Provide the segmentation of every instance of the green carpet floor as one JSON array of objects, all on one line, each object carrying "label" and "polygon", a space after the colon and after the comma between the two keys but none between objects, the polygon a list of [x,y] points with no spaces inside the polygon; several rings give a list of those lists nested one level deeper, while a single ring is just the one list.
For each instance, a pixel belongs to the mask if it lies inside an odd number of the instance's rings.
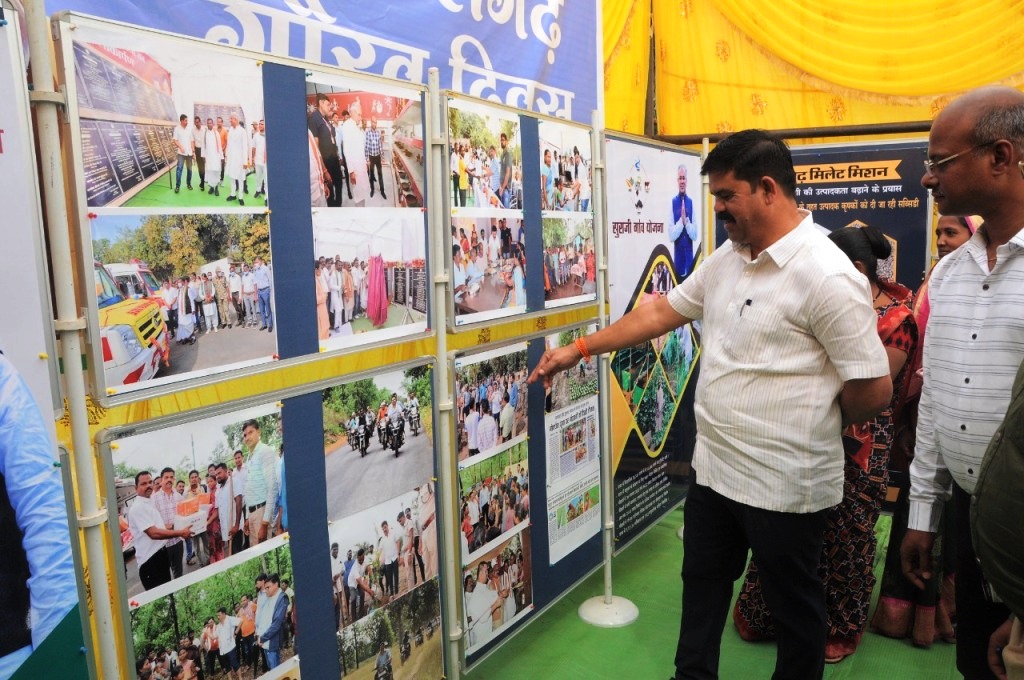
[{"label": "green carpet floor", "polygon": [[[673,660],[678,631],[681,590],[680,571],[682,548],[676,532],[682,521],[682,511],[677,509],[656,525],[614,560],[615,593],[631,600],[641,610],[638,622],[621,629],[598,629],[582,622],[575,611],[582,602],[603,592],[603,574],[599,571],[534,620],[464,677],[473,680],[487,680],[556,678],[560,680],[628,678],[666,680],[674,673]],[[938,642],[929,651],[916,648],[909,643],[866,633],[857,653],[836,665],[826,667],[825,678],[833,680],[952,680],[957,677],[954,645]],[[766,680],[771,677],[775,661],[775,646],[771,643],[748,644],[740,639],[730,621],[723,636],[720,672],[721,679]],[[888,537],[888,517],[879,522],[879,571]]]}]

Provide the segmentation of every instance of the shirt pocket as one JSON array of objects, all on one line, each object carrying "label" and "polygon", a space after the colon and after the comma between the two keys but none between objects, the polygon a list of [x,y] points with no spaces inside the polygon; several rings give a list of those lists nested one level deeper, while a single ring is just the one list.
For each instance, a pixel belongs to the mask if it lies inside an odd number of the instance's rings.
[{"label": "shirt pocket", "polygon": [[723,350],[733,362],[748,366],[758,366],[767,364],[778,352],[778,344],[783,334],[783,316],[777,311],[764,306],[759,308],[754,304],[741,306],[742,312],[734,315],[732,322],[725,331],[722,343]]}]

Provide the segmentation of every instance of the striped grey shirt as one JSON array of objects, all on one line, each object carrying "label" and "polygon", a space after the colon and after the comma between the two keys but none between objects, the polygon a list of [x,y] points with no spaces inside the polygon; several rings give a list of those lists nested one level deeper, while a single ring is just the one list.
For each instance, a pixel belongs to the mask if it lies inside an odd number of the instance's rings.
[{"label": "striped grey shirt", "polygon": [[1024,229],[997,250],[997,263],[990,272],[987,265],[986,242],[983,226],[968,242],[936,264],[928,286],[931,311],[926,330],[923,359],[924,385],[920,403],[915,457],[911,467],[910,529],[937,531],[942,501],[949,498],[952,479],[967,492],[973,492],[986,446],[1006,413],[1015,375],[1024,357]]}]

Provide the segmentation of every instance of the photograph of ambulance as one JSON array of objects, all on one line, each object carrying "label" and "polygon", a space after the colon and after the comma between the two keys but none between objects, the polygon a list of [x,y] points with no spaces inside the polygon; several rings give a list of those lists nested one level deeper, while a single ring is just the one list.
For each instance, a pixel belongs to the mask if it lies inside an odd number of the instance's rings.
[{"label": "photograph of ambulance", "polygon": [[95,291],[99,316],[100,336],[105,382],[108,387],[132,384],[152,379],[169,359],[169,343],[166,328],[159,305],[147,299],[126,299],[111,275],[100,262],[94,262]]}]

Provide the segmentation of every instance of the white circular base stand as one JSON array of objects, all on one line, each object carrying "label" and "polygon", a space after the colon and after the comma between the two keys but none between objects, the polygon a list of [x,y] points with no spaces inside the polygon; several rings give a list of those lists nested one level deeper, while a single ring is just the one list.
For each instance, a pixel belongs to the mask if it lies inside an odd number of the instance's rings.
[{"label": "white circular base stand", "polygon": [[628,626],[636,621],[639,615],[639,609],[630,600],[617,596],[613,596],[610,603],[606,601],[604,595],[588,599],[579,606],[578,613],[581,619],[587,623],[598,627],[613,628]]}]

